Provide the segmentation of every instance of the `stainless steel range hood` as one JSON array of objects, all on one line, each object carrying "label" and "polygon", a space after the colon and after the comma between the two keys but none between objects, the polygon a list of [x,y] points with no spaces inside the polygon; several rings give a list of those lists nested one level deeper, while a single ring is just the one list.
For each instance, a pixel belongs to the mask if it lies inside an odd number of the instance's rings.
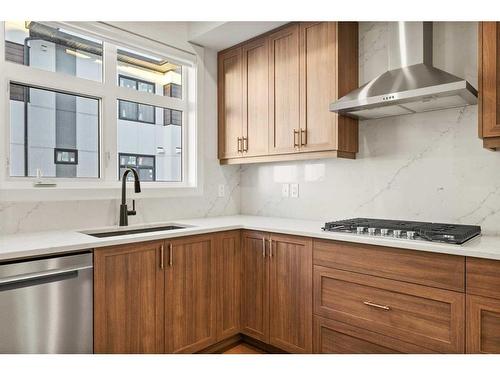
[{"label": "stainless steel range hood", "polygon": [[389,71],[385,72],[361,87],[351,92],[330,105],[330,111],[351,117],[362,119],[372,119],[465,106],[477,103],[477,90],[465,80],[432,66],[433,36],[433,29],[432,22],[399,22],[389,24]]}]

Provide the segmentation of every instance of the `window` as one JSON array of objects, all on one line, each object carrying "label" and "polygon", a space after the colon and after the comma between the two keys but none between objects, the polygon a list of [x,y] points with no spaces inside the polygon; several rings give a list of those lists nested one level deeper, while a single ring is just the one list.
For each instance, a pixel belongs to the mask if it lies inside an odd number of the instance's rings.
[{"label": "window", "polygon": [[122,155],[129,155],[142,156],[149,155],[155,158],[153,178],[147,180],[158,181],[178,182],[182,181],[182,111],[175,110],[150,106],[153,113],[152,118],[155,119],[153,123],[144,123],[146,121],[134,120],[129,117],[124,122],[123,115],[124,106],[130,104],[130,112],[133,112],[133,108],[140,109],[142,104],[118,100],[118,151],[120,158],[120,171],[124,164],[122,159]]},{"label": "window", "polygon": [[[165,193],[153,191],[149,188],[194,188],[198,194],[197,177],[198,147],[196,119],[198,105],[196,100],[197,72],[195,55],[101,24],[90,22],[40,22],[36,21],[8,22],[0,21],[0,31],[4,31],[4,48],[0,52],[0,80],[7,83],[8,90],[0,91],[9,122],[0,122],[0,131],[7,135],[8,148],[0,154],[0,172],[0,190],[10,190],[9,197],[23,195],[19,190],[42,186],[46,182],[61,191],[78,188],[78,194],[86,196],[86,189],[100,189],[87,195],[109,197],[110,188],[120,188],[120,177],[126,167],[136,168],[145,184],[143,192],[155,197]],[[45,190],[39,195],[45,197],[52,195]],[[115,74],[106,76],[104,67]],[[178,190],[171,190],[172,194],[178,194]]]},{"label": "window", "polygon": [[46,89],[42,89],[11,83],[10,88],[10,175],[32,177],[38,176],[53,177],[99,177],[99,99],[83,97],[75,94],[64,93]]},{"label": "window", "polygon": [[62,73],[82,78],[98,81],[102,81],[102,62],[103,48],[102,41],[69,31],[63,28],[54,28],[38,22],[30,21],[22,21],[18,22],[6,21],[5,26],[5,59],[8,61],[48,71]]},{"label": "window", "polygon": [[[135,169],[138,173],[141,181],[155,181],[155,156],[149,155],[142,155],[119,153],[119,178],[120,180],[126,168],[131,168]],[[130,175],[126,178],[131,181],[134,178]]]}]

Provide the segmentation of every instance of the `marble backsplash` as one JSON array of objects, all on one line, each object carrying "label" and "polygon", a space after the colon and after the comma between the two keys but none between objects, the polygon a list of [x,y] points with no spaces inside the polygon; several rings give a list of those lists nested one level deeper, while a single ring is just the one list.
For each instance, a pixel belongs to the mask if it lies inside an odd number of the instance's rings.
[{"label": "marble backsplash", "polygon": [[[241,213],[246,214],[325,220],[349,218],[356,216],[479,224],[485,233],[500,234],[500,152],[492,152],[482,148],[482,141],[477,138],[477,106],[460,108],[360,122],[360,150],[356,160],[334,159],[244,166],[241,172]],[[468,80],[477,88],[477,23],[434,23],[434,64]],[[360,24],[360,84],[366,82],[386,70],[388,65],[387,22],[365,22]],[[299,198],[282,198],[282,183],[299,183]]]}]

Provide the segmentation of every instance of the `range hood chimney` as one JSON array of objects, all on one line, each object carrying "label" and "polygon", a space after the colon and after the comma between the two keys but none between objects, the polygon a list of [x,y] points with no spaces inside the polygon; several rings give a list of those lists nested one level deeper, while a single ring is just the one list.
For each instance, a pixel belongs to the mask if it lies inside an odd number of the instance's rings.
[{"label": "range hood chimney", "polygon": [[465,80],[433,66],[433,22],[391,22],[389,26],[389,70],[359,88],[354,90],[330,105],[330,111],[355,118],[364,119],[373,119],[408,114],[438,110],[476,104],[478,92],[470,83]]}]

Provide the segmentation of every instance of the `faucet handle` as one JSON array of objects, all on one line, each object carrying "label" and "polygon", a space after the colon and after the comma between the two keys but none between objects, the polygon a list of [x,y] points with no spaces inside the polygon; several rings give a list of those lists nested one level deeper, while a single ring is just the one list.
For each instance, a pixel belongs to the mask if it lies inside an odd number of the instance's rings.
[{"label": "faucet handle", "polygon": [[133,199],[132,202],[132,210],[129,210],[127,211],[128,215],[136,215],[135,204],[135,199]]}]

